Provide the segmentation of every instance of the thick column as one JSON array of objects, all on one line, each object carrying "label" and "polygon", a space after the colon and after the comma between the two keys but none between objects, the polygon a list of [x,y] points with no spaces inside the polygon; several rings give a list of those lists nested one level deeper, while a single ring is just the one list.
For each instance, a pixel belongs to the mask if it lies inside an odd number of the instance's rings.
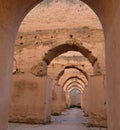
[{"label": "thick column", "polygon": [[62,87],[58,85],[54,85],[56,86],[53,86],[52,95],[52,115],[60,115],[62,111]]},{"label": "thick column", "polygon": [[85,111],[85,92],[83,91],[81,95],[81,107],[84,113]]},{"label": "thick column", "polygon": [[[12,76],[13,60],[14,46],[16,33],[16,31],[17,33],[15,25],[16,26],[14,23],[14,27],[12,26],[13,24],[12,24],[14,20],[12,18],[12,12],[10,17],[7,15],[12,11],[8,9],[5,5],[0,4],[0,18],[1,16],[0,25],[0,130],[6,130],[8,126],[8,118],[9,108],[10,98],[11,80]],[[11,4],[8,2],[7,0],[7,5]],[[0,1],[4,4],[5,1]],[[4,9],[3,7],[4,6]]]},{"label": "thick column", "polygon": [[13,48],[14,44],[8,44],[12,42],[14,43],[12,35],[10,39],[9,38],[7,35],[11,36],[9,35],[11,34],[7,33],[6,28],[5,29],[3,25],[3,27],[6,33],[4,35],[4,33],[1,28],[0,26],[0,130],[6,130],[8,126],[8,112],[10,100],[10,95],[11,83],[12,71],[13,65],[12,67],[13,59],[13,51],[14,53]]},{"label": "thick column", "polygon": [[50,122],[51,114],[51,89],[52,83],[51,85],[51,80],[48,76],[38,77],[35,76],[31,74],[21,74],[23,75],[18,75],[14,76],[13,80],[12,97],[10,111],[10,116],[9,121],[14,122],[34,123],[45,123]]},{"label": "thick column", "polygon": [[45,111],[46,109],[45,115],[46,113],[45,118],[45,123],[47,123],[51,122],[51,116],[52,102],[52,81],[50,77],[48,76],[44,77],[45,79],[46,81],[47,79],[47,84],[45,84],[46,86],[46,93],[47,91],[46,96],[45,103],[46,101],[46,106],[44,107],[46,107]]},{"label": "thick column", "polygon": [[66,107],[69,108],[70,108],[70,97],[69,92],[66,92]]},{"label": "thick column", "polygon": [[83,96],[83,105],[84,103],[83,108],[83,109],[85,116],[88,116],[88,86],[86,86],[84,87]]},{"label": "thick column", "polygon": [[62,111],[65,111],[66,107],[66,95],[63,89],[62,92]]},{"label": "thick column", "polygon": [[106,127],[107,118],[106,111],[106,101],[105,90],[106,92],[105,87],[105,76],[101,75],[94,75],[89,77],[88,86],[88,107],[90,122],[93,126],[97,126]]},{"label": "thick column", "polygon": [[80,98],[81,104],[81,108],[84,112],[84,102],[83,93],[81,93]]},{"label": "thick column", "polygon": [[113,21],[108,30],[106,36],[106,63],[107,81],[107,107],[108,113],[107,111],[108,119],[108,130],[119,130],[120,128],[120,57],[119,59],[120,55],[120,13],[119,15],[120,9],[120,2],[119,0],[115,0],[114,3],[115,4],[116,2],[116,7],[113,9],[115,9],[114,16],[112,18]]}]

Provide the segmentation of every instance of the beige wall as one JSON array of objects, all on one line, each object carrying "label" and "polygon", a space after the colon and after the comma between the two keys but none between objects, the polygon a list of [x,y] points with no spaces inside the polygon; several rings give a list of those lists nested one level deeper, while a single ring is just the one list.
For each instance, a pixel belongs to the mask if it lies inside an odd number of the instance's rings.
[{"label": "beige wall", "polygon": [[69,108],[70,106],[70,97],[69,92],[65,92],[66,102],[66,108]]},{"label": "beige wall", "polygon": [[62,111],[65,111],[66,107],[66,95],[64,91],[62,91]]},{"label": "beige wall", "polygon": [[62,111],[62,87],[58,85],[54,85],[56,86],[53,86],[52,91],[53,92],[52,95],[52,115],[60,115]]},{"label": "beige wall", "polygon": [[45,115],[46,113],[45,118],[46,119],[45,122],[46,123],[51,121],[51,117],[52,103],[52,85],[53,87],[51,77],[48,76],[48,75],[44,78],[46,78],[44,82],[48,82],[46,83],[45,83],[44,87],[46,87],[45,90],[46,88],[46,93],[45,94],[46,98],[46,102],[45,106],[46,104],[46,108],[45,111],[46,109]]},{"label": "beige wall", "polygon": [[26,74],[22,75],[17,75],[13,76],[13,81],[12,94],[12,98],[11,102],[10,111],[9,121],[13,122],[17,122],[34,123],[46,123],[50,121],[51,109],[50,111],[51,105],[51,87],[52,87],[50,78],[48,76],[42,77],[36,77],[30,74]]},{"label": "beige wall", "polygon": [[89,77],[88,86],[88,107],[90,122],[93,126],[101,126],[106,127],[107,120],[106,109],[106,95],[105,76],[103,75],[94,75]]},{"label": "beige wall", "polygon": [[82,98],[83,102],[83,108],[82,108],[84,112],[85,116],[88,116],[88,86],[85,86],[82,94],[83,98],[82,96],[83,100]]},{"label": "beige wall", "polygon": [[81,103],[81,108],[84,112],[84,99],[83,94],[82,92],[80,97]]},{"label": "beige wall", "polygon": [[[104,32],[105,32],[106,52],[107,75],[107,92],[108,120],[108,129],[111,130],[119,130],[120,128],[120,112],[119,114],[120,106],[120,78],[119,80],[120,75],[119,71],[120,65],[120,58],[119,60],[120,52],[120,35],[119,37],[120,31],[120,14],[119,16],[120,8],[120,1],[118,0],[103,0],[99,1],[89,0],[82,0],[85,1],[94,10],[99,17],[103,26]],[[0,103],[0,115],[0,130],[6,130],[7,128],[7,117],[9,105],[10,94],[10,90],[12,68],[14,41],[15,43],[15,37],[21,21],[31,8],[39,2],[36,0],[19,0],[21,1],[12,0],[6,1],[8,0],[0,0],[0,12],[1,19],[0,24],[0,38],[1,40],[0,45],[1,43],[0,50],[0,67],[1,71],[0,80],[0,96],[1,94]]]}]

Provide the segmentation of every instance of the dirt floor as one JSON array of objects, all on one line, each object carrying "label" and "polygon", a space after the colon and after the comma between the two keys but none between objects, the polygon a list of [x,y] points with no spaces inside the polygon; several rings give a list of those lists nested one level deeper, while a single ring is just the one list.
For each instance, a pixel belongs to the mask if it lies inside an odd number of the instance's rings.
[{"label": "dirt floor", "polygon": [[35,125],[25,124],[9,123],[9,127],[8,130],[49,130],[47,129],[52,130],[107,130],[104,128],[93,128],[87,127],[89,122],[87,117],[84,117],[84,116],[83,112],[79,109],[69,109],[71,110],[67,110],[67,111],[62,113],[62,115],[58,116],[52,116],[52,122],[50,124],[44,125]]}]

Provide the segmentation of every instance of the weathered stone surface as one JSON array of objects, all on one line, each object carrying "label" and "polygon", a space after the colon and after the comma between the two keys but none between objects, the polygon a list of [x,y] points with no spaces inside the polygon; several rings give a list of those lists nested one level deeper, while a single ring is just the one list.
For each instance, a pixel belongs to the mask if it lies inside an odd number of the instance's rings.
[{"label": "weathered stone surface", "polygon": [[[107,90],[108,112],[108,129],[111,130],[118,130],[120,127],[120,115],[119,117],[120,101],[120,86],[119,88],[120,81],[119,79],[120,75],[119,71],[120,61],[118,57],[119,57],[120,53],[120,39],[119,35],[120,29],[120,25],[119,21],[120,21],[119,13],[120,7],[119,9],[120,2],[117,0],[111,1],[113,0],[102,0],[98,1],[90,0],[82,0],[85,2],[93,9],[98,16],[100,20],[101,21],[105,36],[106,48],[106,52],[107,74]],[[9,105],[10,93],[10,87],[12,74],[12,70],[13,54],[15,38],[20,24],[25,15],[26,14],[37,4],[41,1],[35,0],[19,0],[21,1],[12,0],[6,1],[8,0],[0,0],[0,14],[1,18],[0,23],[0,37],[1,41],[0,54],[0,66],[1,70],[0,81],[0,96],[1,94],[0,103],[0,129],[3,130],[7,129],[7,118]],[[24,65],[27,63],[25,61],[23,67],[17,67],[20,73],[21,72],[29,72],[29,68],[30,68],[35,65],[36,65],[36,61],[34,62],[31,60],[27,60],[28,65]],[[25,49],[23,49],[26,54],[29,53],[29,59],[34,52],[35,52],[34,49],[29,51],[24,48]],[[100,50],[100,54],[103,50],[103,47],[99,46],[98,46],[97,50]],[[19,60],[17,66],[21,63],[22,63],[21,57],[19,57],[20,61]],[[103,69],[105,67],[101,67],[102,63],[103,62],[99,62],[99,67]],[[42,57],[44,55],[44,51],[42,49],[41,53]],[[99,60],[103,61],[103,57],[100,58],[97,56]],[[52,14],[52,16],[56,16],[57,18],[57,15],[54,15],[48,11],[48,14]],[[85,41],[85,43],[87,47],[91,47]],[[93,21],[94,18],[91,18],[92,20],[93,25],[96,25]],[[48,24],[51,18],[46,20]],[[58,21],[62,21],[64,19],[59,18]],[[26,59],[26,57],[22,52],[22,56]],[[74,12],[74,15],[69,15],[71,16],[77,16]],[[59,11],[53,10],[58,14]],[[73,25],[68,24],[69,28]],[[39,62],[40,58],[34,58],[38,60]],[[66,14],[67,10],[62,14]],[[67,21],[71,22],[71,18]],[[79,18],[78,23],[82,20],[80,19]],[[74,24],[78,26],[76,27],[77,29],[79,24]],[[23,45],[22,41],[19,45]],[[36,53],[38,53],[39,54],[37,49],[36,48]],[[78,9],[75,6],[75,11]],[[86,35],[90,38],[91,38],[90,35]],[[59,7],[59,3],[56,4],[58,4],[57,8]],[[72,18],[76,20],[76,18],[74,17]],[[40,20],[42,20],[43,16],[42,17]],[[78,6],[80,8],[79,3]],[[52,7],[54,8],[56,5]],[[66,28],[64,27],[62,26],[62,28]],[[36,41],[36,45],[38,44]],[[81,9],[80,11],[77,12],[81,12]],[[58,24],[54,24],[57,25],[58,27]],[[99,42],[95,43],[98,44]],[[85,17],[82,18],[85,19]],[[86,27],[83,28],[86,29]],[[98,39],[98,37],[95,38]],[[70,36],[71,38],[71,33]],[[117,103],[117,108],[116,106]]]},{"label": "weathered stone surface", "polygon": [[31,73],[36,76],[38,77],[42,77],[47,75],[47,67],[46,63],[42,62],[43,63],[39,63],[31,68]]},{"label": "weathered stone surface", "polygon": [[105,76],[103,75],[94,75],[89,77],[88,86],[88,110],[89,114],[90,122],[92,126],[97,126],[106,127],[107,125],[107,118],[106,103],[106,85]]},{"label": "weathered stone surface", "polygon": [[88,109],[88,101],[89,103],[88,98],[88,86],[85,86],[85,87],[82,94],[83,98],[82,96],[83,104],[83,109],[85,116],[89,116]]},{"label": "weathered stone surface", "polygon": [[11,103],[9,120],[10,122],[29,123],[45,123],[50,122],[51,116],[51,89],[52,85],[49,77],[43,76],[45,77],[40,77],[36,78],[36,77],[30,74],[25,74],[23,75],[19,75],[13,78],[13,80],[12,97]]},{"label": "weathered stone surface", "polygon": [[54,85],[52,89],[52,113],[51,111],[52,115],[60,115],[62,111],[62,87],[58,85]]}]

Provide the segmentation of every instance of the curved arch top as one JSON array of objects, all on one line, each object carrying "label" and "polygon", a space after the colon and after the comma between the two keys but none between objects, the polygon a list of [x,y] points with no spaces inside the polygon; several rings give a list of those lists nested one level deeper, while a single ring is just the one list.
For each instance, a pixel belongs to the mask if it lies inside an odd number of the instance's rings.
[{"label": "curved arch top", "polygon": [[69,89],[70,86],[77,85],[79,84],[83,90],[83,86],[80,82],[76,81],[74,81],[70,83],[65,87],[65,89]]},{"label": "curved arch top", "polygon": [[86,72],[83,70],[75,66],[71,65],[70,66],[66,66],[65,69],[70,69],[74,68],[74,69],[78,70],[83,73],[87,80],[88,80],[88,76],[87,72]]},{"label": "curved arch top", "polygon": [[94,64],[97,60],[98,59],[94,56],[93,56],[92,52],[88,50],[88,49],[81,45],[81,43],[77,43],[76,41],[72,40],[68,41],[66,41],[66,43],[59,45],[49,50],[48,51],[43,58],[43,59],[47,64],[48,66],[54,58],[66,52],[71,51],[76,51],[82,53],[89,61],[93,66]]},{"label": "curved arch top", "polygon": [[[76,78],[78,79],[81,80],[82,84],[84,84],[87,85],[88,80],[83,73],[80,72],[80,73],[78,73],[79,71],[77,73],[73,73],[68,71],[68,73],[63,73],[63,71],[59,73],[61,74],[61,76],[59,80],[56,80],[56,84],[60,84],[62,87],[65,81],[71,80],[70,79],[74,78],[74,79]],[[64,74],[64,75],[63,74]],[[63,76],[62,76],[63,75]]]},{"label": "curved arch top", "polygon": [[72,88],[76,88],[80,89],[81,93],[85,90],[84,89],[79,82],[73,82],[70,84],[65,88],[64,87],[64,91],[68,91],[72,89]]},{"label": "curved arch top", "polygon": [[81,72],[82,74],[83,72],[83,74],[86,78],[88,81],[88,74],[83,70],[75,66],[71,65],[69,66],[65,66],[65,67],[58,75],[56,79],[58,82],[59,80],[63,75],[66,69],[75,69]]},{"label": "curved arch top", "polygon": [[69,93],[75,89],[79,91],[80,91],[81,94],[81,89],[78,87],[73,87],[75,88],[70,88],[68,91]]},{"label": "curved arch top", "polygon": [[[80,0],[87,4],[87,5],[90,6],[90,8],[92,8],[92,10],[96,13],[97,16],[98,16],[101,22],[101,24],[103,25],[103,27],[107,26],[107,21],[108,23],[112,21],[112,18],[114,18],[112,17],[114,15],[114,8],[115,8],[116,4],[114,4],[115,2],[113,2],[113,0]],[[9,8],[6,6],[11,5],[11,11],[14,11],[16,13],[16,15],[11,14],[11,16],[15,16],[13,18],[16,19],[17,16],[17,22],[21,22],[27,13],[39,3],[44,0],[20,0],[20,1],[16,1],[16,0],[9,0],[9,1],[8,0],[0,0],[2,4],[1,5],[4,5],[4,7]],[[8,9],[6,12],[8,11],[8,12],[11,12]],[[110,11],[111,13],[109,13]],[[108,22],[108,20],[110,21]],[[13,3],[11,4],[11,3]],[[16,8],[16,7],[18,7]],[[2,12],[1,13],[2,14]],[[110,14],[108,15],[108,14]],[[10,8],[10,7],[9,7]],[[16,21],[15,21],[16,22]],[[19,25],[18,25],[19,26]],[[19,27],[18,28],[19,28]]]},{"label": "curved arch top", "polygon": [[66,83],[72,79],[77,79],[81,81],[85,86],[86,84],[82,79],[77,76],[73,76],[71,77],[70,77],[64,82],[62,86],[64,87]]}]

